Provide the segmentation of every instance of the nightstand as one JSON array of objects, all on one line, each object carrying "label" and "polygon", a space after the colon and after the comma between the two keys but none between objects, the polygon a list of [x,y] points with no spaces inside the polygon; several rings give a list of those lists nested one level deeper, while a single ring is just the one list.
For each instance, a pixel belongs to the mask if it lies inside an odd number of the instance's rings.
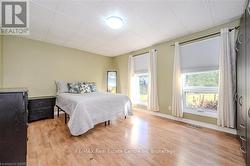
[{"label": "nightstand", "polygon": [[54,109],[56,98],[55,96],[44,96],[42,97],[32,97],[28,99],[28,122],[36,121],[39,120],[49,118],[54,118]]}]

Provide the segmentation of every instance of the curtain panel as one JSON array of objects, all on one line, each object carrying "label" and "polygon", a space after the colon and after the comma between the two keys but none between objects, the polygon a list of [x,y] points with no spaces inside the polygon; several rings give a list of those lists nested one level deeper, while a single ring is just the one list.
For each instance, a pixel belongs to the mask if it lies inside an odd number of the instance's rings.
[{"label": "curtain panel", "polygon": [[147,109],[153,111],[159,111],[158,98],[157,78],[157,51],[154,49],[153,49],[149,51],[148,62],[149,62],[148,65],[149,83],[148,90],[148,104]]},{"label": "curtain panel", "polygon": [[178,117],[183,117],[183,111],[182,94],[182,84],[181,73],[180,56],[180,47],[179,43],[175,43],[175,53],[174,58],[173,75],[172,92],[172,115]]},{"label": "curtain panel", "polygon": [[134,95],[135,88],[134,83],[134,73],[135,75],[134,70],[134,60],[133,56],[129,56],[128,65],[128,95],[130,98],[133,104],[135,98]]},{"label": "curtain panel", "polygon": [[217,110],[218,112],[218,116],[217,123],[219,126],[226,127],[235,128],[235,117],[236,111],[234,97],[236,90],[236,62],[235,41],[235,30],[232,30],[230,33],[228,28],[223,28],[225,29],[221,29],[221,50],[219,60],[219,91],[218,106]]}]

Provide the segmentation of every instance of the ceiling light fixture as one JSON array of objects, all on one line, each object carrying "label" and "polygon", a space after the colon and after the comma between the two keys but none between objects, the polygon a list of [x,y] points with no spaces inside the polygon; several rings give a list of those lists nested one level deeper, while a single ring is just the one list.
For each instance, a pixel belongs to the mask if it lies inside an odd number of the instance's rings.
[{"label": "ceiling light fixture", "polygon": [[112,17],[109,17],[106,19],[106,23],[110,28],[115,29],[120,29],[123,25],[124,24],[122,19],[120,17],[114,16],[110,16]]}]

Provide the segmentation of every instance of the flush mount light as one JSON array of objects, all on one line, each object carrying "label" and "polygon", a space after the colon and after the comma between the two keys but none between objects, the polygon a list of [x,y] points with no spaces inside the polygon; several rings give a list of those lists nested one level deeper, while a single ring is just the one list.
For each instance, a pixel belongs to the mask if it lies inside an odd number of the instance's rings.
[{"label": "flush mount light", "polygon": [[110,28],[115,29],[120,29],[123,25],[124,24],[122,19],[120,17],[114,16],[110,16],[112,17],[109,17],[106,19],[106,23]]}]

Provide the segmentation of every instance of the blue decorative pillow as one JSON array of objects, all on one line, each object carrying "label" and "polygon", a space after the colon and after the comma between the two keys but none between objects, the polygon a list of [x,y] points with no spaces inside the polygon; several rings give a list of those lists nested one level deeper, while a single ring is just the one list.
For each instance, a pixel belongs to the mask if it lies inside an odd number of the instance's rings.
[{"label": "blue decorative pillow", "polygon": [[89,83],[87,83],[83,82],[85,83],[80,83],[80,92],[83,93],[91,93],[92,91],[91,92],[91,87]]},{"label": "blue decorative pillow", "polygon": [[89,83],[91,90],[91,92],[96,92],[96,88],[97,90],[96,85],[93,81],[93,83]]},{"label": "blue decorative pillow", "polygon": [[79,83],[68,83],[69,93],[80,93],[80,87]]}]

